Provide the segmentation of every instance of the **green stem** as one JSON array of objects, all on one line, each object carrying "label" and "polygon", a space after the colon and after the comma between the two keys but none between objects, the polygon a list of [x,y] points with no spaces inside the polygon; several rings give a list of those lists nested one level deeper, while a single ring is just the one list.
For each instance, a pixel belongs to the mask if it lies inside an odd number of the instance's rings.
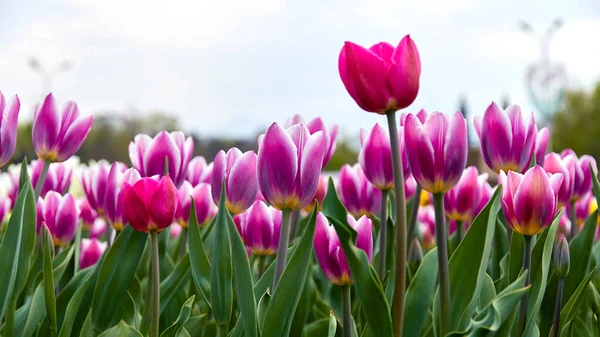
[{"label": "green stem", "polygon": [[267,259],[268,258],[267,256],[259,255],[258,258],[258,275],[257,280],[261,280],[260,279],[264,273],[265,268]]},{"label": "green stem", "polygon": [[552,337],[557,337],[559,336],[560,328],[560,313],[562,305],[562,301],[564,284],[564,278],[559,278],[558,282],[558,286],[556,300],[554,318],[553,324]]},{"label": "green stem", "polygon": [[404,317],[404,303],[406,287],[406,257],[407,253],[406,202],[404,188],[404,179],[402,163],[400,155],[398,132],[396,122],[395,111],[389,111],[386,113],[391,141],[392,156],[394,173],[394,187],[396,216],[395,231],[395,273],[392,316],[393,316],[394,332],[396,337],[401,337]]},{"label": "green stem", "polygon": [[9,303],[6,314],[5,331],[5,336],[8,337],[13,337],[14,323],[15,314],[16,308],[16,298],[12,298]]},{"label": "green stem", "polygon": [[450,290],[449,269],[448,258],[447,235],[445,219],[444,200],[444,193],[435,193],[433,196],[434,200],[435,218],[435,233],[438,257],[438,267],[440,286],[440,336],[445,336],[449,330],[450,326],[450,314],[451,310],[450,299]]},{"label": "green stem", "polygon": [[289,242],[289,238],[290,224],[292,211],[288,209],[284,209],[282,212],[282,221],[277,255],[275,263],[275,268],[273,284],[272,288],[273,292],[274,292],[279,281],[284,271],[286,263],[287,255],[287,251]]},{"label": "green stem", "polygon": [[40,197],[41,195],[42,189],[46,179],[50,164],[52,164],[48,161],[43,161],[43,166],[42,171],[36,183],[35,190],[35,195],[36,199]]},{"label": "green stem", "polygon": [[570,234],[572,240],[577,234],[578,232],[576,209],[575,201],[571,201],[569,207],[570,205],[570,217],[571,225]]},{"label": "green stem", "polygon": [[412,242],[412,241],[416,234],[415,230],[416,228],[416,223],[418,212],[420,205],[420,196],[423,189],[417,184],[414,195],[414,199],[408,223],[408,235],[407,242]]},{"label": "green stem", "polygon": [[151,337],[159,337],[159,320],[160,298],[160,285],[159,262],[159,254],[157,232],[153,231],[149,234],[151,235],[152,251],[151,259],[152,263],[152,314]]},{"label": "green stem", "polygon": [[381,200],[382,200],[380,216],[380,224],[379,247],[379,255],[378,270],[378,274],[381,280],[383,280],[386,270],[386,256],[387,228],[387,202],[388,190],[381,190]]},{"label": "green stem", "polygon": [[351,285],[342,286],[343,298],[343,337],[352,337],[352,325],[351,302]]},{"label": "green stem", "polygon": [[464,236],[464,222],[460,220],[456,220],[456,229],[457,241],[456,245],[458,246],[462,240],[462,239]]},{"label": "green stem", "polygon": [[[531,254],[532,236],[525,235],[524,238],[523,266],[523,271],[527,271],[525,286],[526,288],[530,283],[530,278]],[[521,337],[522,336],[526,326],[527,313],[528,305],[528,294],[526,293],[521,300],[517,330],[517,337]]]},{"label": "green stem", "polygon": [[291,221],[291,225],[289,239],[289,243],[291,243],[296,237],[298,233],[299,228],[300,216],[300,211],[294,211],[292,214]]},{"label": "green stem", "polygon": [[74,253],[74,273],[76,273],[79,271],[80,263],[81,248],[82,228],[82,222],[81,220],[76,230]]},{"label": "green stem", "polygon": [[[112,244],[111,239],[113,229],[112,226],[108,225],[106,227],[105,236],[105,240],[107,244],[107,248],[110,248]],[[115,238],[116,240],[116,235]],[[117,233],[118,235],[118,232]]]},{"label": "green stem", "polygon": [[228,333],[228,330],[226,326],[222,326],[218,325],[217,328],[217,337],[227,337]]}]

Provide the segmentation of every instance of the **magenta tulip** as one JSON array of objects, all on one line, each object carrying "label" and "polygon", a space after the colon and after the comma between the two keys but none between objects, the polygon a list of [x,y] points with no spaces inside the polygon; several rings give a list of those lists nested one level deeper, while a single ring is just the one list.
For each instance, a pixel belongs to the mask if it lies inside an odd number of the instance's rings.
[{"label": "magenta tulip", "polygon": [[406,117],[405,134],[406,151],[411,172],[419,185],[425,190],[432,193],[443,193],[448,191],[458,183],[466,164],[468,147],[466,121],[459,111],[450,117],[440,112],[434,112],[427,117],[425,123],[421,123],[417,116],[410,114]]},{"label": "magenta tulip", "polygon": [[[40,196],[44,197],[48,191],[55,191],[61,194],[66,193],[70,185],[73,171],[71,163],[61,162],[59,163],[54,163],[50,164],[47,175],[42,187]],[[44,164],[44,162],[40,160],[33,160],[30,165],[31,175],[31,181],[34,188],[36,187],[42,172]]]},{"label": "magenta tulip", "polygon": [[179,131],[171,132],[161,131],[153,138],[144,134],[140,134],[136,136],[129,146],[129,156],[133,167],[138,170],[143,177],[150,177],[156,175],[163,176],[168,164],[169,177],[178,187],[188,174],[188,166],[192,158],[194,146],[194,142],[191,137],[185,138],[184,133]]},{"label": "magenta tulip", "polygon": [[81,245],[80,268],[82,269],[86,268],[95,264],[100,258],[107,247],[107,242],[101,242],[96,239],[89,239],[83,238],[81,241]]},{"label": "magenta tulip", "polygon": [[395,111],[410,106],[418,94],[421,71],[421,64],[418,49],[408,34],[400,42],[395,49],[390,43],[382,42],[374,45],[368,49],[351,42],[346,42],[339,55],[338,67],[341,79],[347,91],[361,109],[366,111],[384,114],[389,111]]},{"label": "magenta tulip", "polygon": [[[100,161],[82,170],[81,178],[83,189],[86,195],[86,197],[91,207],[97,211],[102,216],[104,213],[104,204],[109,173],[111,166],[106,160],[100,160]],[[122,172],[127,169],[126,165],[122,163],[116,162],[117,165]]]},{"label": "magenta tulip", "polygon": [[98,238],[102,237],[105,233],[107,229],[107,224],[105,220],[101,218],[97,218],[93,223],[90,230],[90,238]]},{"label": "magenta tulip", "polygon": [[[575,202],[575,222],[578,227],[582,227],[585,221],[592,211],[592,205],[595,200],[594,195],[590,192],[589,192],[579,200]],[[569,216],[569,219],[571,219],[571,213],[572,211],[570,207],[566,207],[566,212],[565,214]]]},{"label": "magenta tulip", "polygon": [[52,236],[53,240],[55,246],[66,246],[73,240],[79,223],[79,210],[72,195],[68,194],[64,196],[54,191],[49,191],[44,198],[40,197],[37,203],[37,231],[40,231],[42,224],[46,225]]},{"label": "magenta tulip", "polygon": [[522,173],[529,167],[533,156],[536,144],[536,138],[538,134],[534,118],[533,113],[523,113],[520,107],[516,105],[512,105],[503,111],[496,103],[492,102],[485,112],[483,118],[475,117],[475,127],[481,143],[481,152],[484,160],[488,167],[497,173],[502,170],[506,172],[511,171]]},{"label": "magenta tulip", "polygon": [[12,202],[10,198],[6,196],[0,196],[0,226],[1,226],[6,216],[10,211]]},{"label": "magenta tulip", "polygon": [[362,168],[357,164],[350,166],[345,163],[340,170],[337,185],[337,190],[341,201],[351,215],[358,219],[364,215],[371,217],[379,212],[381,208],[381,192],[367,180]]},{"label": "magenta tulip", "polygon": [[160,232],[169,226],[174,222],[175,213],[178,203],[177,190],[170,177],[166,176],[159,181],[146,177],[139,180],[132,185],[126,182],[123,185],[123,201],[125,217],[127,221],[135,230],[148,233],[156,231]]},{"label": "magenta tulip", "polygon": [[51,92],[45,99],[42,104],[37,106],[34,115],[32,134],[33,147],[38,157],[43,161],[56,162],[61,162],[66,160],[75,154],[79,149],[85,140],[92,126],[92,116],[88,114],[80,114],[79,108],[75,102],[68,102],[62,107],[62,111]]},{"label": "magenta tulip", "polygon": [[450,219],[463,222],[473,218],[476,214],[482,196],[484,185],[487,181],[487,174],[485,173],[480,176],[476,167],[474,166],[469,166],[463,173],[458,183],[444,195],[444,203],[446,216]]},{"label": "magenta tulip", "polygon": [[561,173],[563,176],[563,180],[558,193],[558,203],[557,207],[560,209],[564,206],[569,204],[573,193],[574,183],[576,175],[577,158],[573,155],[569,155],[563,158],[562,159],[558,153],[550,153],[545,156],[543,167],[545,171],[552,174]]},{"label": "magenta tulip", "polygon": [[80,219],[82,223],[82,230],[90,230],[95,221],[98,217],[97,212],[90,205],[87,198],[81,198],[76,201],[80,214]]},{"label": "magenta tulip", "polygon": [[213,163],[207,164],[205,158],[201,156],[197,156],[192,159],[189,164],[186,177],[186,180],[190,182],[192,186],[195,186],[202,182],[210,184],[211,183],[213,167]]},{"label": "magenta tulip", "polygon": [[106,184],[106,189],[103,210],[104,208],[105,217],[109,220],[112,227],[117,231],[121,231],[126,224],[125,213],[124,215],[123,184],[126,183],[132,185],[142,178],[136,169],[131,168],[122,173],[122,168],[120,163],[115,162],[111,166]]},{"label": "magenta tulip", "polygon": [[549,128],[545,127],[538,131],[535,143],[535,156],[537,165],[544,166],[544,161],[548,146],[549,140]]},{"label": "magenta tulip", "polygon": [[598,174],[597,164],[594,158],[588,155],[584,155],[578,158],[574,151],[570,149],[568,149],[561,152],[561,157],[566,158],[572,156],[574,170],[573,189],[573,193],[571,201],[576,201],[580,199],[592,189],[593,181],[592,171],[590,173],[590,164],[593,170],[595,176]]},{"label": "magenta tulip", "polygon": [[188,181],[184,181],[178,191],[179,202],[177,208],[175,217],[180,226],[184,228],[188,228],[192,199],[193,199],[196,211],[196,217],[199,225],[202,226],[208,223],[213,219],[217,212],[217,206],[214,204],[211,193],[211,186],[206,183],[200,183],[194,187]]},{"label": "magenta tulip", "polygon": [[563,179],[563,174],[559,173],[550,175],[541,167],[537,165],[529,170],[524,175],[510,170],[506,175],[503,170],[500,172],[499,181],[502,186],[501,202],[504,215],[508,224],[514,231],[527,236],[532,236],[541,232],[551,223],[558,211],[557,204],[558,190],[559,192]]},{"label": "magenta tulip", "polygon": [[338,132],[338,125],[335,124],[328,128],[320,117],[315,118],[307,123],[304,123],[303,118],[299,115],[294,115],[291,119],[286,122],[286,129],[293,125],[300,124],[305,124],[309,130],[310,134],[313,134],[318,131],[322,131],[326,139],[326,143],[327,151],[326,150],[322,166],[324,168],[327,164],[333,155],[335,151],[336,147],[336,140]]},{"label": "magenta tulip", "polygon": [[257,168],[257,176],[260,189],[266,200],[274,207],[281,210],[300,210],[313,201],[318,186],[322,163],[327,144],[326,139],[322,131],[318,131],[311,135],[307,127],[301,124],[294,125],[286,130],[274,122],[268,129],[263,138],[259,140],[259,146]]},{"label": "magenta tulip", "polygon": [[417,183],[412,174],[408,174],[410,175],[406,176],[405,183],[405,199],[409,199],[414,196],[417,188]]},{"label": "magenta tulip", "polygon": [[255,201],[249,209],[239,215],[238,220],[238,227],[245,243],[252,253],[261,256],[270,256],[276,254],[279,242],[282,218],[281,211],[267,205],[261,201]]},{"label": "magenta tulip", "polygon": [[236,214],[243,212],[250,207],[255,200],[258,192],[258,184],[256,176],[257,155],[253,151],[249,151],[242,153],[239,149],[234,147],[227,151],[227,154],[222,150],[215,156],[211,184],[212,197],[215,204],[219,204],[222,188],[223,181],[225,181],[226,195],[226,202],[227,208],[231,213]]},{"label": "magenta tulip", "polygon": [[16,148],[18,115],[20,110],[20,102],[18,96],[16,95],[9,101],[7,101],[1,91],[0,94],[0,167],[4,166],[11,158]]},{"label": "magenta tulip", "polygon": [[419,207],[417,215],[417,220],[420,226],[418,227],[422,242],[422,247],[427,250],[432,249],[435,245],[435,213],[433,205],[428,205]]},{"label": "magenta tulip", "polygon": [[[340,286],[353,284],[353,280],[345,255],[334,227],[330,225],[327,219],[320,211],[317,215],[315,236],[314,241],[315,253],[322,270],[328,279],[333,283]],[[368,217],[362,216],[359,220],[355,220],[352,216],[348,216],[348,223],[358,234],[355,246],[366,253],[369,262],[371,262],[373,253],[372,222]]]}]

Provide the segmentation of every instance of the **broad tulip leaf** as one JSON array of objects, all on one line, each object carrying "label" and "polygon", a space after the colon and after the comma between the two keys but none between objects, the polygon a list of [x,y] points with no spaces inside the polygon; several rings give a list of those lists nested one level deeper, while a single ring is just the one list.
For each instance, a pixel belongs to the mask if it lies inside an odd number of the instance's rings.
[{"label": "broad tulip leaf", "polygon": [[218,326],[227,326],[231,317],[233,304],[233,276],[230,237],[229,239],[228,217],[230,217],[226,204],[226,197],[225,193],[226,189],[223,182],[222,190],[218,212],[216,216],[212,246],[211,256],[210,285],[210,300],[213,316]]},{"label": "broad tulip leaf", "polygon": [[271,297],[270,291],[268,288],[267,290],[260,299],[258,305],[257,313],[258,315],[258,322],[260,331],[262,331],[264,326],[265,321],[267,317],[266,315],[269,304],[272,296]]},{"label": "broad tulip leaf", "polygon": [[206,302],[210,307],[210,282],[211,266],[205,250],[203,240],[201,236],[196,214],[195,203],[192,199],[191,206],[188,230],[188,245],[189,255],[192,273],[192,277],[197,288]]},{"label": "broad tulip leaf", "polygon": [[101,333],[98,337],[144,337],[139,331],[132,327],[128,325],[123,321],[115,326]]},{"label": "broad tulip leaf", "polygon": [[482,287],[481,294],[479,299],[478,306],[479,311],[486,307],[486,306],[492,302],[497,295],[492,278],[486,273]]},{"label": "broad tulip leaf", "polygon": [[43,255],[43,273],[44,295],[46,312],[49,322],[50,336],[56,337],[58,332],[56,308],[55,285],[53,274],[52,262],[53,248],[52,237],[47,227],[43,225],[40,234],[42,235]]},{"label": "broad tulip leaf", "polygon": [[188,320],[191,314],[194,300],[195,296],[192,296],[184,303],[181,309],[178,317],[176,321],[162,333],[161,333],[160,337],[177,337],[182,330],[185,330],[184,327],[185,324]]},{"label": "broad tulip leaf", "polygon": [[437,248],[434,248],[426,254],[406,292],[405,303],[405,308],[410,308],[404,312],[404,322],[403,333],[407,336],[420,336],[425,326],[428,311],[430,310],[432,300],[434,296],[438,281]]},{"label": "broad tulip leaf", "polygon": [[513,231],[511,237],[509,252],[508,279],[508,283],[511,283],[518,278],[522,269],[523,263],[523,251],[524,239],[523,235]]},{"label": "broad tulip leaf", "polygon": [[564,305],[561,311],[560,318],[561,326],[564,327],[568,323],[572,321],[577,313],[581,308],[581,301],[584,299],[588,285],[595,271],[596,270],[592,270],[582,281],[571,297],[569,301]]},{"label": "broad tulip leaf", "polygon": [[14,335],[17,336],[30,337],[35,335],[35,332],[39,324],[46,314],[43,285],[40,283],[34,292],[31,300],[28,305],[24,306],[25,310],[23,313],[25,317],[22,319],[23,325],[17,323],[19,320],[19,309],[16,313]]},{"label": "broad tulip leaf", "polygon": [[75,273],[66,286],[60,290],[56,300],[57,306],[57,317],[58,325],[61,326],[66,313],[68,307],[76,293],[83,285],[84,283],[88,283],[85,289],[89,288],[90,280],[92,273],[94,269],[91,266],[90,268],[86,268]]},{"label": "broad tulip leaf", "polygon": [[492,250],[492,258],[490,267],[492,279],[495,281],[500,279],[503,275],[501,268],[501,261],[503,257],[507,254],[509,247],[507,233],[506,229],[503,222],[497,219],[495,228],[494,237]]},{"label": "broad tulip leaf", "polygon": [[160,313],[162,314],[165,309],[171,300],[177,293],[181,293],[187,282],[191,273],[190,268],[190,260],[187,252],[179,261],[171,274],[160,283]]},{"label": "broad tulip leaf", "polygon": [[290,337],[301,337],[302,333],[302,329],[306,324],[309,312],[313,305],[315,301],[316,295],[316,287],[313,280],[311,272],[308,272],[306,276],[305,287],[301,290],[302,294],[298,306],[294,315],[290,332]]},{"label": "broad tulip leaf", "polygon": [[89,275],[86,280],[77,290],[72,297],[68,304],[63,322],[60,330],[59,337],[70,337],[71,335],[73,324],[79,307],[89,284]]}]

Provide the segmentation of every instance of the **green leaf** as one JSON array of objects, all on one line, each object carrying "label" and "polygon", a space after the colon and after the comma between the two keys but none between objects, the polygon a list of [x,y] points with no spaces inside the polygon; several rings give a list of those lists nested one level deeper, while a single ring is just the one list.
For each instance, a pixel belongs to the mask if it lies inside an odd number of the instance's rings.
[{"label": "green leaf", "polygon": [[292,321],[302,293],[299,289],[303,289],[306,280],[306,276],[310,269],[316,223],[317,207],[314,207],[313,211],[310,216],[306,229],[298,241],[297,246],[289,260],[270,301],[266,315],[270,321],[263,328],[262,337],[271,337],[288,336],[290,331]]},{"label": "green leaf", "polygon": [[437,287],[438,268],[437,261],[437,247],[427,253],[423,260],[407,290],[405,300],[405,308],[410,308],[404,312],[404,322],[403,333],[407,336],[420,336],[426,321],[427,313],[431,307],[431,303]]},{"label": "green leaf", "polygon": [[336,333],[337,329],[337,321],[332,312],[330,315],[328,329],[328,337],[334,337]]},{"label": "green leaf", "polygon": [[[61,326],[64,319],[67,308],[75,294],[82,286],[91,276],[94,268],[87,268],[79,271],[74,275],[66,286],[60,290],[56,300],[57,306],[57,317],[58,325]],[[91,279],[88,283],[91,283]],[[86,287],[89,288],[89,285]]]},{"label": "green leaf", "polygon": [[52,262],[53,248],[52,237],[47,227],[42,225],[41,231],[43,246],[43,275],[44,293],[46,312],[49,322],[50,336],[57,337],[57,319],[56,308],[55,285],[53,275]]},{"label": "green leaf", "polygon": [[513,231],[511,237],[509,254],[508,277],[508,283],[512,283],[517,279],[520,274],[523,264],[523,251],[524,239],[523,235]]},{"label": "green leaf", "polygon": [[210,282],[211,266],[205,250],[202,237],[201,237],[198,223],[196,215],[195,202],[191,202],[191,207],[189,224],[188,229],[188,245],[189,255],[193,279],[197,289],[199,290],[206,303],[210,306]]},{"label": "green leaf", "polygon": [[570,299],[563,307],[561,311],[560,318],[560,326],[564,327],[567,323],[571,322],[581,307],[580,303],[583,299],[586,292],[587,287],[590,280],[595,271],[596,270],[592,270],[582,281],[577,288],[573,294]]},{"label": "green leaf", "polygon": [[229,322],[232,312],[233,300],[233,276],[231,256],[231,246],[229,236],[228,220],[229,214],[226,205],[225,185],[223,181],[218,213],[216,216],[211,255],[210,286],[210,300],[213,316],[218,326],[227,326]]},{"label": "green leaf", "polygon": [[19,186],[19,192],[21,191],[29,179],[28,166],[28,161],[27,157],[24,157],[21,163],[20,171]]},{"label": "green leaf", "polygon": [[60,330],[59,337],[70,337],[71,335],[73,325],[77,312],[89,283],[89,275],[85,282],[77,289],[67,307],[64,319]]},{"label": "green leaf", "polygon": [[195,296],[192,295],[183,305],[181,309],[178,317],[176,321],[159,336],[162,337],[177,337],[182,329],[183,329],[184,325],[188,320],[191,314],[192,309]]},{"label": "green leaf", "polygon": [[369,263],[366,253],[362,250],[355,247],[357,234],[347,222],[347,216],[346,211],[339,199],[332,179],[330,177],[327,193],[323,203],[323,213],[332,223],[335,228],[348,263],[354,282],[355,287],[367,322],[367,328],[370,332],[372,336],[393,336],[392,324],[389,307],[380,281],[375,270]]},{"label": "green leaf", "polygon": [[[305,326],[308,318],[309,312],[313,305],[316,299],[316,287],[310,271],[306,275],[306,279],[304,287],[302,290],[302,294],[298,306],[294,315],[290,332],[290,337],[301,337],[303,327]],[[312,264],[309,268],[309,270],[312,269]]]},{"label": "green leaf", "polygon": [[23,325],[17,323],[19,320],[19,310],[17,311],[15,319],[15,336],[29,337],[34,335],[38,325],[45,315],[46,313],[44,295],[44,288],[40,283],[34,292],[31,300],[27,306],[23,306],[27,309],[23,313],[25,317],[22,319]]},{"label": "green leaf", "polygon": [[479,310],[484,308],[493,301],[497,294],[496,293],[493,281],[487,273],[483,283],[481,293],[479,300],[478,306]]},{"label": "green leaf", "polygon": [[[22,235],[18,260],[18,267],[15,279],[15,287],[13,291],[13,301],[20,294],[24,287],[27,276],[30,269],[32,255],[35,247],[36,233],[36,201],[33,188],[30,182],[27,169],[27,161],[25,157],[21,165],[21,176],[20,187],[21,193],[26,195],[23,212],[21,216]],[[11,218],[16,214],[14,208]]]},{"label": "green leaf", "polygon": [[271,298],[270,289],[267,289],[267,290],[260,299],[258,305],[258,320],[260,331],[262,331],[264,326],[264,324],[266,317],[267,310],[270,303]]},{"label": "green leaf", "polygon": [[191,273],[190,268],[190,260],[187,252],[179,261],[171,274],[160,283],[160,313],[162,314],[165,309],[171,300],[177,293],[182,291],[187,283],[188,280]]},{"label": "green leaf", "polygon": [[[21,287],[29,267],[28,259],[33,249],[33,244],[35,233],[35,198],[32,196],[31,183],[26,183],[21,191],[13,209],[10,219],[5,229],[4,236],[0,245],[0,290],[0,322],[4,316],[8,307],[9,302]],[[22,283],[15,285],[18,277]]]},{"label": "green leaf", "polygon": [[501,261],[503,257],[507,254],[509,247],[507,233],[504,223],[497,219],[494,235],[492,257],[491,265],[492,279],[495,281],[500,279],[502,275],[501,265]]},{"label": "green leaf", "polygon": [[127,291],[143,254],[147,239],[147,234],[136,231],[130,226],[126,226],[113,243],[111,247],[105,255],[101,264],[96,266],[99,271],[93,295],[92,307],[92,324],[94,332],[98,333],[105,330],[109,325],[121,306],[127,295]]},{"label": "green leaf", "polygon": [[119,324],[101,333],[98,337],[144,337],[139,331],[132,327],[128,325],[122,320]]}]

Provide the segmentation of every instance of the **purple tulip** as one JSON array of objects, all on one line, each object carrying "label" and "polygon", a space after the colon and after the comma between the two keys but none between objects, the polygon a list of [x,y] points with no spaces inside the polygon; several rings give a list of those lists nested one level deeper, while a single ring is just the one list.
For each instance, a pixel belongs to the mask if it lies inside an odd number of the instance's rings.
[{"label": "purple tulip", "polygon": [[117,231],[121,231],[124,227],[126,223],[124,212],[123,194],[122,187],[124,183],[128,183],[132,185],[142,178],[137,170],[132,168],[128,169],[124,172],[122,172],[122,168],[120,163],[113,163],[110,169],[106,185],[106,189],[103,209],[106,217],[110,222],[111,226]]},{"label": "purple tulip", "polygon": [[43,223],[46,225],[50,232],[55,246],[67,246],[74,238],[79,221],[79,210],[72,195],[68,194],[64,196],[54,191],[49,191],[44,198],[40,197],[37,203],[37,229],[38,233]]},{"label": "purple tulip", "polygon": [[89,239],[83,238],[81,241],[81,245],[80,268],[82,269],[86,268],[95,264],[100,258],[107,247],[107,242],[101,242],[96,239]]},{"label": "purple tulip", "polygon": [[345,163],[340,170],[337,185],[337,190],[341,201],[351,215],[358,219],[364,215],[370,217],[378,213],[381,208],[381,192],[367,180],[362,168],[357,164],[350,166]]},{"label": "purple tulip", "polygon": [[577,157],[573,155],[568,155],[563,158],[562,159],[558,153],[550,153],[545,156],[543,168],[547,172],[552,174],[561,173],[563,176],[563,180],[558,193],[558,208],[561,208],[569,203],[573,194],[574,182],[576,178]]},{"label": "purple tulip", "polygon": [[171,132],[161,131],[153,138],[144,134],[135,135],[134,141],[129,144],[129,156],[133,167],[138,170],[143,177],[150,177],[156,175],[163,176],[166,168],[166,161],[168,164],[168,168],[169,176],[176,186],[180,185],[188,173],[188,166],[192,158],[194,146],[194,142],[191,137],[185,138],[184,133],[179,131]]},{"label": "purple tulip", "polygon": [[[588,192],[588,193],[575,203],[575,209],[576,223],[578,227],[582,227],[582,226],[587,218],[593,211],[592,203],[596,201],[592,193],[593,192]],[[565,216],[566,214],[570,220],[571,214],[571,208],[566,206]]]},{"label": "purple tulip", "polygon": [[412,174],[408,174],[410,175],[406,176],[405,183],[405,195],[406,199],[410,199],[414,195],[416,191],[417,183]]},{"label": "purple tulip", "polygon": [[211,183],[213,167],[213,163],[207,164],[205,158],[201,156],[197,156],[192,159],[189,164],[186,177],[186,180],[190,182],[192,186],[195,186],[202,182],[210,184]]},{"label": "purple tulip", "polygon": [[400,42],[396,48],[385,42],[378,43],[368,49],[351,42],[346,42],[339,55],[338,66],[341,79],[347,91],[361,109],[366,111],[384,114],[388,111],[394,111],[405,108],[413,102],[418,94],[421,71],[421,64],[418,49],[408,34]]},{"label": "purple tulip", "polygon": [[542,232],[552,221],[558,211],[557,204],[558,193],[563,180],[563,175],[560,173],[550,175],[541,167],[537,165],[529,170],[524,175],[513,171],[509,171],[507,176],[502,170],[499,177],[499,182],[503,186],[501,198],[502,207],[504,215],[508,224],[514,231],[527,236],[531,236]]},{"label": "purple tulip", "polygon": [[210,185],[206,183],[200,183],[194,187],[188,181],[184,181],[178,191],[178,195],[179,201],[175,217],[180,226],[184,228],[188,228],[192,199],[194,200],[197,221],[200,226],[207,224],[213,219],[217,212],[217,207],[213,202]]},{"label": "purple tulip", "polygon": [[535,143],[535,148],[536,164],[544,167],[544,161],[549,141],[549,128],[545,127],[538,131]]},{"label": "purple tulip", "polygon": [[[100,160],[100,161],[82,170],[81,179],[84,192],[91,207],[97,211],[101,215],[105,214],[103,209],[106,191],[106,187],[109,173],[111,166],[106,160]],[[126,170],[127,168],[125,164],[116,162],[122,172]]]},{"label": "purple tulip", "polygon": [[419,185],[425,190],[432,193],[443,193],[448,191],[459,181],[466,164],[468,147],[466,121],[459,111],[449,117],[440,112],[434,112],[427,117],[425,123],[421,122],[417,116],[410,114],[406,117],[405,134],[406,151],[411,172]]},{"label": "purple tulip", "polygon": [[328,128],[320,117],[315,118],[307,123],[304,123],[303,118],[299,115],[294,115],[291,119],[286,122],[286,129],[293,125],[300,124],[305,124],[309,130],[310,134],[313,134],[318,131],[322,131],[326,139],[327,149],[323,162],[322,167],[323,169],[325,167],[333,155],[335,151],[336,147],[336,140],[338,132],[338,125],[335,124]]},{"label": "purple tulip", "polygon": [[1,91],[0,94],[0,167],[4,166],[11,158],[16,148],[18,115],[20,110],[20,102],[18,97],[16,94],[8,103]]},{"label": "purple tulip", "polygon": [[427,251],[435,246],[435,213],[433,205],[428,205],[419,207],[417,215],[417,220],[419,224],[419,231],[421,235],[422,241],[422,245]]},{"label": "purple tulip", "polygon": [[573,150],[568,149],[561,152],[561,157],[564,158],[571,156],[575,157],[573,166],[575,173],[573,183],[573,193],[571,201],[576,201],[582,198],[587,193],[592,190],[593,182],[593,177],[590,171],[590,164],[593,170],[595,176],[598,174],[597,164],[594,158],[588,155],[584,155],[577,159],[577,156]]},{"label": "purple tulip", "polygon": [[44,161],[55,162],[61,162],[66,160],[75,154],[79,149],[85,140],[92,126],[92,116],[88,114],[81,115],[79,109],[75,102],[67,102],[62,109],[62,113],[57,102],[51,92],[45,99],[42,104],[37,106],[34,115],[32,135],[33,146],[38,158]]},{"label": "purple tulip", "polygon": [[234,214],[238,214],[243,212],[250,207],[255,200],[258,192],[258,183],[256,177],[257,156],[253,151],[249,151],[242,153],[239,149],[234,147],[226,153],[222,150],[218,152],[214,160],[214,163],[211,184],[212,197],[215,204],[219,204],[222,188],[223,180],[225,180],[226,196],[226,204],[229,211]]},{"label": "purple tulip", "polygon": [[256,200],[245,212],[240,214],[238,218],[238,227],[245,243],[252,253],[261,256],[270,256],[276,254],[279,242],[282,217],[281,211],[266,205],[264,202]]},{"label": "purple tulip", "polygon": [[90,238],[99,238],[103,236],[106,231],[107,227],[107,224],[105,220],[101,218],[97,218],[93,223],[90,230]]},{"label": "purple tulip", "polygon": [[86,230],[90,230],[95,221],[98,217],[97,212],[90,205],[87,198],[81,198],[76,201],[80,214],[80,219],[82,222],[82,229]]},{"label": "purple tulip", "polygon": [[323,132],[319,131],[311,135],[307,127],[301,124],[294,125],[286,130],[274,122],[268,129],[263,138],[259,140],[259,146],[257,168],[258,183],[263,196],[274,207],[278,209],[300,210],[313,201],[318,185],[323,160],[327,144]]},{"label": "purple tulip", "polygon": [[[353,284],[353,280],[345,255],[334,227],[330,225],[327,219],[320,211],[317,215],[315,236],[314,241],[315,253],[322,270],[328,279],[333,283],[340,286]],[[371,262],[373,253],[372,222],[368,217],[362,216],[358,221],[349,215],[348,222],[353,229],[358,233],[357,239],[355,245],[366,253],[369,262]]]},{"label": "purple tulip", "polygon": [[457,184],[444,195],[444,203],[446,216],[452,220],[461,221],[466,221],[471,219],[476,215],[483,192],[484,185],[487,181],[488,175],[485,173],[480,176],[477,169],[475,166],[471,166],[466,168]]},{"label": "purple tulip", "polygon": [[523,113],[520,107],[516,105],[512,105],[503,111],[496,103],[492,102],[485,112],[483,118],[475,117],[475,128],[481,143],[481,152],[484,160],[488,167],[497,173],[502,170],[506,172],[511,171],[522,173],[529,167],[533,156],[536,144],[537,130],[532,112],[528,113]]},{"label": "purple tulip", "polygon": [[[70,185],[73,171],[71,163],[63,162],[58,162],[50,164],[47,175],[42,188],[40,196],[44,197],[48,191],[55,191],[61,194],[66,193]],[[34,188],[36,187],[44,166],[44,162],[41,160],[33,160],[30,165],[31,175],[31,181]]]}]

